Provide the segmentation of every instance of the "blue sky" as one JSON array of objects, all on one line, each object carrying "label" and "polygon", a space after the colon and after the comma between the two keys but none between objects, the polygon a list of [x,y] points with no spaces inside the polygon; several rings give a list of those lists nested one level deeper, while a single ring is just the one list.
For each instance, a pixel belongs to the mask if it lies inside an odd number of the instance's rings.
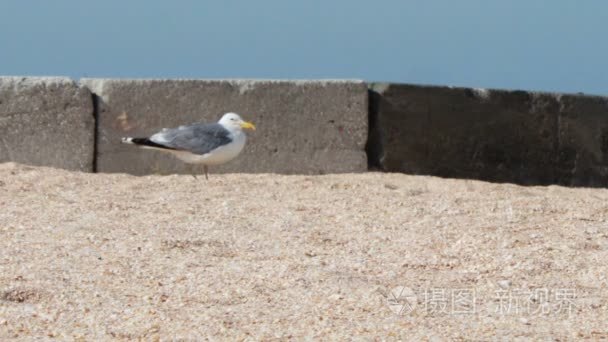
[{"label": "blue sky", "polygon": [[66,0],[2,0],[0,4],[0,75],[65,75],[74,77],[171,78],[278,78],[282,79],[355,78],[367,80],[463,86],[574,92],[608,95],[608,1],[602,0],[472,0],[364,1],[360,0],[290,1],[280,0],[238,1],[204,1],[106,0],[102,1]]}]

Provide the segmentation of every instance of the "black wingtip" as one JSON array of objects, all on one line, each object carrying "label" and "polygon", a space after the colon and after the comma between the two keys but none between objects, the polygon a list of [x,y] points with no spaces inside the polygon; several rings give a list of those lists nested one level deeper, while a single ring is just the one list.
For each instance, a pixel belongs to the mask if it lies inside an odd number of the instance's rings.
[{"label": "black wingtip", "polygon": [[157,143],[152,141],[148,138],[122,138],[122,142],[124,143],[137,145],[143,147],[149,147],[161,149],[173,150],[175,149]]}]

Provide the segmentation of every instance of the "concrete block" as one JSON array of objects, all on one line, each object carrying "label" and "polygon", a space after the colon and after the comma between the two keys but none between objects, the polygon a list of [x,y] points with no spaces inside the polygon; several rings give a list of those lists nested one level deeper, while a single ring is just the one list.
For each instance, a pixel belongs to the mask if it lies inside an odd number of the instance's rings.
[{"label": "concrete block", "polygon": [[605,98],[516,91],[406,85],[402,84],[375,84],[370,87],[371,114],[370,123],[370,140],[368,146],[370,165],[387,171],[527,184],[549,184],[607,186],[606,169],[608,158],[608,111]]},{"label": "concrete block", "polygon": [[566,94],[559,97],[560,105],[557,160],[556,166],[558,171],[560,183],[576,186],[608,187],[608,98],[606,97]]},{"label": "concrete block", "polygon": [[[365,143],[367,139],[368,121],[367,85],[360,81],[265,81],[231,80],[132,80],[84,79],[80,82],[89,87],[98,97],[98,150],[97,167],[99,172],[123,172],[139,175],[155,173],[162,174],[191,172],[191,167],[169,155],[158,151],[144,150],[119,143],[122,136],[147,136],[165,127],[171,127],[198,122],[215,122],[226,112],[236,112],[246,120],[254,122],[258,129],[254,132],[248,132],[248,141],[241,155],[227,164],[210,168],[210,173],[233,172],[304,174],[362,172],[367,170]],[[198,167],[195,172],[200,173],[202,168]]]},{"label": "concrete block", "polygon": [[72,170],[93,171],[94,142],[95,126],[92,96],[88,89],[81,87],[69,78],[57,77],[0,77],[0,162],[10,161],[32,165],[56,167]]}]

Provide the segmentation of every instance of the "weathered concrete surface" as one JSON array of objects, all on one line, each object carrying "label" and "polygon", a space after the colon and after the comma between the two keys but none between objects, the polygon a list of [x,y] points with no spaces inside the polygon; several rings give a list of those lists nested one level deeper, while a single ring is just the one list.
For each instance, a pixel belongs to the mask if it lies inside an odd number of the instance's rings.
[{"label": "weathered concrete surface", "polygon": [[60,77],[0,77],[0,162],[11,161],[33,165],[57,167],[71,170],[92,171],[94,155],[94,122],[92,96],[89,91],[68,78]]},{"label": "weathered concrete surface", "polygon": [[608,187],[608,98],[595,96],[563,95],[560,99],[558,149],[556,168],[563,177],[563,184],[578,186],[595,186]]},{"label": "weathered concrete surface", "polygon": [[[171,127],[198,122],[216,122],[224,112],[238,112],[243,118],[256,124],[257,131],[248,133],[248,142],[242,154],[236,159],[224,165],[211,168],[211,172],[263,172],[312,174],[354,172],[362,172],[367,170],[366,154],[364,149],[367,138],[368,119],[367,86],[361,81],[270,81],[214,80],[120,80],[84,79],[80,81],[98,95],[98,151],[97,168],[99,172],[123,172],[140,175],[154,173],[162,174],[191,172],[192,168],[171,156],[158,151],[144,150],[120,143],[121,136],[138,136],[151,134],[165,127]],[[202,172],[198,166],[195,172]]]},{"label": "weathered concrete surface", "polygon": [[371,114],[370,123],[370,140],[367,147],[370,157],[370,166],[389,171],[529,184],[556,184],[580,186],[608,186],[608,106],[606,98],[599,97],[498,90],[421,86],[398,84],[375,84],[370,87]]}]

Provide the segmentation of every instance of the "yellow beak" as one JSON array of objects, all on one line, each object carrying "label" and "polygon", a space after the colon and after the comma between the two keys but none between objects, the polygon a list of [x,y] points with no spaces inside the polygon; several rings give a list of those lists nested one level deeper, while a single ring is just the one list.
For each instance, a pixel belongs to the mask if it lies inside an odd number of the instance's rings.
[{"label": "yellow beak", "polygon": [[255,130],[256,128],[254,124],[249,122],[245,122],[245,121],[241,123],[241,127],[244,129],[248,129]]}]

